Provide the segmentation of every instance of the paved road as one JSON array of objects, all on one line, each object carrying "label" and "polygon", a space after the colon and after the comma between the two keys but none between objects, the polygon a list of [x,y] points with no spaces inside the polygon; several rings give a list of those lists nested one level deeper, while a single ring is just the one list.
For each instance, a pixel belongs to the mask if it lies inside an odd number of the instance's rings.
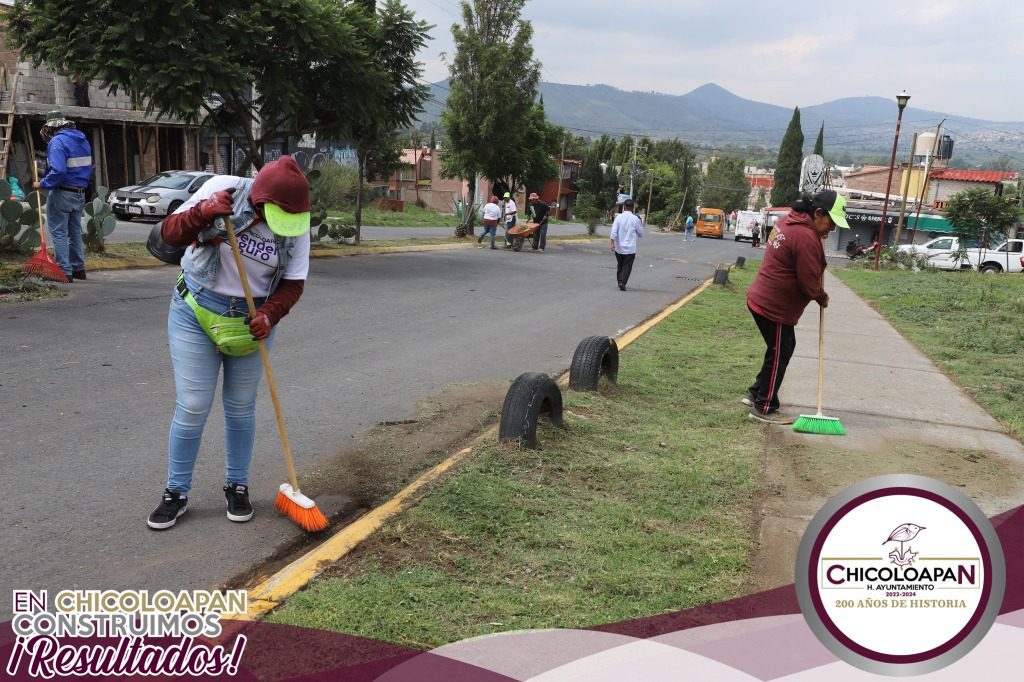
[{"label": "paved road", "polygon": [[[453,235],[454,227],[426,227],[368,226],[364,225],[360,233],[364,240],[382,240],[449,237]],[[135,221],[118,221],[115,230],[106,239],[111,242],[145,241],[154,223]],[[577,235],[586,233],[585,224],[554,224],[549,227],[549,235]],[[598,227],[598,235],[607,236],[611,226],[606,225]],[[499,241],[503,234],[499,229]],[[475,232],[481,233],[478,225]]]},{"label": "paved road", "polygon": [[[3,354],[0,358],[0,460],[5,488],[0,500],[0,543],[5,555],[0,565],[0,621],[9,614],[12,588],[197,588],[219,584],[272,555],[275,549],[302,536],[300,530],[266,507],[281,479],[280,448],[266,390],[261,391],[253,489],[259,513],[243,527],[225,521],[220,487],[223,468],[222,415],[215,407],[201,454],[187,522],[163,534],[150,531],[143,521],[158,501],[165,475],[166,434],[173,407],[172,375],[166,348],[166,311],[175,269],[169,268],[93,273],[67,299],[0,306]],[[709,240],[683,244],[678,235],[644,238],[628,293],[615,289],[614,262],[604,243],[562,243],[541,254],[477,248],[364,257],[315,259],[303,300],[281,327],[272,358],[300,471],[323,465],[377,422],[410,417],[414,404],[452,383],[509,381],[523,371],[559,372],[568,366],[577,341],[590,334],[614,334],[638,323],[710,277],[715,265],[752,252],[746,244]],[[317,500],[327,514],[348,501],[326,495]],[[514,339],[516,348],[531,349],[533,354],[500,352]]]}]

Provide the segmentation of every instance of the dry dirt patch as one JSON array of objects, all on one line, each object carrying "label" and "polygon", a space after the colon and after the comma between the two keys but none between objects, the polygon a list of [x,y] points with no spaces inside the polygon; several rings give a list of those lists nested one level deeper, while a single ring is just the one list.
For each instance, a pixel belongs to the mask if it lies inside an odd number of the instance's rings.
[{"label": "dry dirt patch", "polygon": [[[379,423],[351,448],[335,454],[329,461],[303,477],[302,490],[315,499],[329,495],[348,500],[340,511],[331,518],[331,527],[337,529],[347,525],[391,497],[422,473],[461,449],[488,427],[497,422],[508,384],[471,384],[449,386],[439,394],[419,403],[412,418]],[[229,586],[244,586],[285,566],[323,538],[305,535],[281,547],[270,560],[231,581]]]},{"label": "dry dirt patch", "polygon": [[1018,467],[997,454],[983,450],[950,449],[906,441],[892,442],[883,450],[865,451],[809,444],[790,432],[769,429],[765,438],[759,503],[753,531],[754,549],[747,592],[752,593],[792,583],[794,565],[799,542],[810,520],[830,497],[849,485],[870,477],[894,473],[916,474],[937,479],[958,488],[990,515],[1014,506],[1013,498],[1019,500]]}]

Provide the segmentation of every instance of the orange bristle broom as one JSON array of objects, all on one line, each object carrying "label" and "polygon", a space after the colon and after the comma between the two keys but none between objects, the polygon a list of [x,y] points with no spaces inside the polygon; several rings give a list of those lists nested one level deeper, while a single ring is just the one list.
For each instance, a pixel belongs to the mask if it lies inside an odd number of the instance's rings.
[{"label": "orange bristle broom", "polygon": [[[275,413],[276,420],[283,448],[290,481],[281,485],[274,505],[293,521],[308,532],[323,531],[328,525],[328,520],[317,507],[314,501],[301,493],[298,485],[296,472],[274,379],[267,351],[263,340],[259,340],[258,345]],[[230,218],[224,218],[228,237],[242,284],[250,317],[255,317],[256,309],[234,230]]]},{"label": "orange bristle broom", "polygon": [[[26,260],[22,267],[26,273],[38,276],[43,279],[61,283],[69,283],[71,280],[49,254],[47,248],[42,215],[42,194],[36,189],[37,198],[36,206],[39,222],[40,245],[38,251],[32,256]],[[31,164],[33,168],[33,176],[36,183],[38,183],[38,172],[34,159]]]}]

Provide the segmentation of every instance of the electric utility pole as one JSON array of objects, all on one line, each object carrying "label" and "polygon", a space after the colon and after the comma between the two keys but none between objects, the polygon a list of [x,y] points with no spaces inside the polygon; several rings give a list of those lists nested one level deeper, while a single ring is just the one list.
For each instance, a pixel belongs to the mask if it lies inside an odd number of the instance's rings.
[{"label": "electric utility pole", "polygon": [[633,150],[630,174],[630,189],[629,196],[635,200],[634,193],[634,182],[638,174],[637,155],[638,148],[646,153],[647,147],[639,145],[635,137],[633,140]]}]

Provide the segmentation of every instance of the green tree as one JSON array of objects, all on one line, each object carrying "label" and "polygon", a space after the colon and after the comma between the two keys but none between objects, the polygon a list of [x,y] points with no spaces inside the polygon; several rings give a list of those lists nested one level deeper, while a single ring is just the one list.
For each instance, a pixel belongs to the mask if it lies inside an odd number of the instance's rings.
[{"label": "green tree", "polygon": [[765,189],[762,187],[758,189],[757,199],[754,208],[755,210],[759,211],[767,206]]},{"label": "green tree", "polygon": [[776,206],[787,206],[793,203],[799,196],[799,183],[801,166],[803,158],[803,143],[804,139],[800,121],[800,110],[796,107],[780,145],[776,163],[774,178],[774,184],[771,195],[771,205]]},{"label": "green tree", "polygon": [[[364,102],[363,110],[348,120],[348,137],[355,142],[359,183],[355,212],[356,244],[361,240],[363,180],[387,177],[399,167],[405,137],[396,132],[411,126],[429,94],[429,87],[421,83],[422,68],[415,55],[426,43],[430,26],[425,22],[416,20],[415,15],[398,0],[385,0],[373,14],[368,14],[370,26],[368,40],[370,56],[379,67],[380,75],[373,85],[358,95]],[[377,3],[364,0],[362,12],[372,12]]]},{"label": "green tree", "polygon": [[[454,56],[449,63],[449,93],[441,120],[449,142],[442,165],[444,175],[471,180],[467,204],[475,205],[476,179],[479,174],[493,181],[523,176],[526,170],[524,157],[509,152],[521,146],[534,126],[534,118],[523,114],[535,105],[541,65],[533,57],[531,22],[520,19],[525,0],[462,0],[462,25],[454,24],[451,28],[455,46]],[[471,212],[467,226],[471,234],[475,212]]]},{"label": "green tree", "polygon": [[745,160],[737,158],[718,158],[709,163],[707,177],[705,181],[701,198],[701,206],[719,208],[728,213],[734,210],[746,208],[749,189],[745,173]]},{"label": "green tree", "polygon": [[578,216],[594,226],[602,219],[615,204],[619,180],[617,171],[610,161],[617,145],[614,139],[607,135],[603,135],[593,142],[583,156],[578,183],[579,193],[576,198],[576,212]]},{"label": "green tree", "polygon": [[361,6],[332,0],[221,0],[209,3],[144,0],[115,5],[106,0],[17,0],[8,17],[7,44],[36,65],[44,63],[55,72],[68,73],[129,93],[149,110],[198,124],[203,122],[246,141],[247,164],[263,165],[262,147],[268,139],[314,132],[329,136],[343,133],[347,121],[366,110],[368,102],[351,94],[371,91],[382,73],[369,51],[370,25]]},{"label": "green tree", "polygon": [[556,161],[561,151],[562,129],[549,123],[546,119],[543,103],[541,100],[527,111],[521,144],[507,151],[506,163],[512,168],[519,170],[519,175],[510,175],[509,187],[524,187],[528,190],[539,191],[547,180],[556,178],[559,171]]},{"label": "green tree", "polygon": [[999,241],[1003,240],[1020,219],[1020,209],[1004,197],[995,195],[982,188],[971,188],[954,195],[949,199],[944,212],[950,221],[962,247],[971,241],[977,241],[989,247],[996,245]]},{"label": "green tree", "polygon": [[819,133],[814,146],[813,154],[815,154],[824,157],[824,123],[822,123]]}]

